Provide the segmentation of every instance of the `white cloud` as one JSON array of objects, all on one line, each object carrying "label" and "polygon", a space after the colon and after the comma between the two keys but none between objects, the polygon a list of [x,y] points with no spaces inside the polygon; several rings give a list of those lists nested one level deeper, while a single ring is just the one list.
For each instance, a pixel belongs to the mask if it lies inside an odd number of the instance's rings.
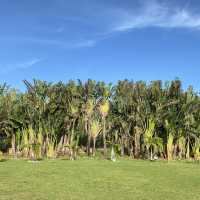
[{"label": "white cloud", "polygon": [[17,65],[16,66],[17,69],[25,69],[29,68],[38,63],[41,62],[42,59],[36,58],[31,60],[30,60],[26,62],[20,63]]},{"label": "white cloud", "polygon": [[96,37],[95,37],[92,39],[75,39],[72,41],[67,40],[69,39],[56,39],[46,38],[32,37],[28,37],[24,36],[24,37],[7,36],[5,37],[0,37],[0,40],[6,41],[7,40],[14,42],[27,43],[44,45],[53,46],[57,46],[61,48],[71,49],[76,48],[86,47],[90,47],[94,46],[99,39]]},{"label": "white cloud", "polygon": [[74,45],[74,48],[83,47],[92,47],[96,44],[97,40],[91,39],[89,40],[85,40],[78,42],[77,41]]},{"label": "white cloud", "polygon": [[[39,34],[32,33],[31,36],[21,34],[2,37],[0,37],[0,40],[4,41],[7,40],[21,44],[26,43],[51,47],[57,47],[65,49],[72,49],[88,47],[92,47],[102,40],[112,37],[114,33],[124,32],[135,29],[152,27],[167,28],[183,28],[200,30],[200,14],[195,14],[189,7],[190,0],[185,3],[185,5],[180,4],[175,6],[174,7],[172,1],[166,0],[136,0],[128,7],[119,7],[113,4],[103,3],[103,6],[99,6],[99,3],[94,3],[96,9],[91,9],[91,12],[83,13],[86,12],[84,8],[80,8],[82,14],[79,16],[73,14],[55,18],[56,24],[61,24],[58,26],[54,25],[50,27],[48,22],[46,26],[39,25]],[[141,3],[137,4],[138,1]],[[91,5],[86,6],[90,7]]]},{"label": "white cloud", "polygon": [[128,12],[124,10],[120,11],[121,18],[115,23],[112,30],[113,32],[122,31],[126,31],[131,29],[142,28],[150,27],[171,28],[188,28],[199,29],[200,27],[200,15],[196,15],[187,9],[187,7],[182,8],[173,7],[166,4],[162,4],[157,1],[145,1],[146,3],[138,10],[134,12]]},{"label": "white cloud", "polygon": [[42,61],[42,59],[37,58],[33,58],[35,59],[32,59],[28,61],[17,63],[10,65],[12,64],[1,66],[1,68],[0,72],[3,73],[7,73],[12,71],[17,70],[27,69],[33,66]]},{"label": "white cloud", "polygon": [[41,44],[45,45],[49,45],[58,46],[62,48],[70,49],[77,48],[88,47],[92,47],[96,44],[97,40],[95,39],[87,39],[77,40],[79,39],[72,41],[68,41],[67,39],[63,40],[55,39],[57,40],[51,39],[34,38],[32,38],[28,41]]}]

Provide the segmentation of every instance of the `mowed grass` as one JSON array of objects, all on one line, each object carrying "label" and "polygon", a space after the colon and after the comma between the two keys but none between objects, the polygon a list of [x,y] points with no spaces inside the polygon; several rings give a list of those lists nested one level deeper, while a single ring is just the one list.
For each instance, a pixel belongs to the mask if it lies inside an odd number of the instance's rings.
[{"label": "mowed grass", "polygon": [[170,163],[158,161],[154,162],[138,160],[119,160],[114,163],[107,160],[95,160],[83,159],[75,161],[61,160],[47,160],[37,163],[33,163],[23,160],[9,160],[5,162],[0,162],[0,199],[3,200],[26,200],[37,200],[35,199],[42,200],[60,200],[64,199],[91,200],[91,199],[98,200],[114,199],[147,200],[200,200],[200,165],[182,162],[172,162]]}]

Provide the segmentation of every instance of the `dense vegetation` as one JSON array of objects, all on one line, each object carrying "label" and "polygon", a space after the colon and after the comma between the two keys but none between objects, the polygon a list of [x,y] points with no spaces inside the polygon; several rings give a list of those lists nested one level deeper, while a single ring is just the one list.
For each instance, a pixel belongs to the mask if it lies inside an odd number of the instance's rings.
[{"label": "dense vegetation", "polygon": [[200,159],[200,98],[190,86],[185,92],[181,87],[181,83],[178,79],[164,84],[160,81],[154,81],[149,84],[141,81],[135,82],[126,80],[120,81],[115,85],[107,84],[90,80],[85,82],[77,81],[70,81],[66,84],[61,82],[57,83],[48,83],[44,81],[34,80],[32,84],[25,80],[24,82],[27,87],[27,91],[23,93],[9,87],[5,84],[0,87],[0,147],[1,153],[9,154],[15,157],[22,157],[34,159],[47,157],[52,158],[66,155],[71,159],[75,159],[77,155],[86,154],[89,156],[95,156],[96,149],[107,157],[110,150],[122,156],[129,156],[133,158],[151,158],[158,157],[170,160],[175,159]]}]

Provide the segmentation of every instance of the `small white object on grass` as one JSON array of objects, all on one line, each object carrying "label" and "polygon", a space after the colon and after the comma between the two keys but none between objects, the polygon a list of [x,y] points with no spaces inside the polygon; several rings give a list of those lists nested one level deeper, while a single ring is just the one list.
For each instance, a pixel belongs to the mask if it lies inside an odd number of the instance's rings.
[{"label": "small white object on grass", "polygon": [[158,160],[158,156],[156,155],[154,155],[154,160]]},{"label": "small white object on grass", "polygon": [[116,160],[115,151],[114,153],[114,148],[112,146],[111,155],[111,161],[115,162]]}]

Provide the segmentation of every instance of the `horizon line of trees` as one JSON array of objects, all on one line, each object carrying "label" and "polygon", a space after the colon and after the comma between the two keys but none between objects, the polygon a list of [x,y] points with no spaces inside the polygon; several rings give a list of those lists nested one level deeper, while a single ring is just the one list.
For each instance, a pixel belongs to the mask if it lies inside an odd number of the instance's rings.
[{"label": "horizon line of trees", "polygon": [[71,159],[75,159],[77,155],[86,154],[89,156],[95,156],[97,151],[107,157],[111,150],[114,149],[115,153],[124,156],[129,156],[133,158],[146,158],[153,159],[155,156],[161,158],[170,160],[175,159],[200,159],[200,96],[195,92],[191,85],[185,92],[181,86],[181,81],[177,79],[163,84],[162,81],[152,81],[149,85],[142,81],[135,82],[127,80],[120,81],[115,85],[98,82],[89,79],[85,82],[71,80],[66,83],[60,82],[54,83],[38,80],[31,82],[24,80],[27,90],[23,93],[8,87],[6,83],[0,86],[0,152],[14,156],[34,159],[45,158],[53,158],[66,155]]}]

